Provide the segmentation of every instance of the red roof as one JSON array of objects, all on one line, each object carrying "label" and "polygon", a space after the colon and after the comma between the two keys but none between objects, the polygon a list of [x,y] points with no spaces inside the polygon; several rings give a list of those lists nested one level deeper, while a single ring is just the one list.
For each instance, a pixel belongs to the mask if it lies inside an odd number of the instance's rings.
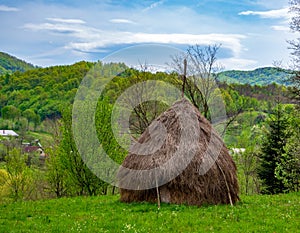
[{"label": "red roof", "polygon": [[28,153],[35,152],[39,149],[41,148],[38,146],[27,146],[24,148],[24,152]]}]

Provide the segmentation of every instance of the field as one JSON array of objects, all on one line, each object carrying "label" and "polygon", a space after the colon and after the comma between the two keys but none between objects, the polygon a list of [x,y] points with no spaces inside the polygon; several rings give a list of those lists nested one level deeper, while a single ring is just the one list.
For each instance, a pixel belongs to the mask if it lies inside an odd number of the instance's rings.
[{"label": "field", "polygon": [[155,204],[143,203],[126,204],[119,202],[119,196],[82,197],[57,199],[40,201],[31,201],[0,205],[0,232],[244,232],[300,232],[300,193],[287,194],[268,196],[269,195],[241,196],[242,201],[233,207],[229,206],[206,206],[200,207],[180,205],[174,205],[162,204],[160,211]]}]

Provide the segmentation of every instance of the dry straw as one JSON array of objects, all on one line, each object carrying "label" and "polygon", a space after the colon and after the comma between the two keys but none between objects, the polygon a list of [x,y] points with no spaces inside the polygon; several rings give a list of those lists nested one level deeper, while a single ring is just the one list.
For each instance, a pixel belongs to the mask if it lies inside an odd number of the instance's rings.
[{"label": "dry straw", "polygon": [[[162,177],[170,175],[168,170],[163,170],[154,176],[144,177],[144,182],[156,183],[159,187],[143,190],[136,190],[120,189],[121,201],[126,202],[155,202],[160,201],[168,203],[193,205],[214,204],[233,204],[239,200],[238,194],[239,190],[236,172],[236,166],[221,138],[213,128],[209,121],[202,116],[196,108],[186,99],[178,101],[166,111],[159,116],[156,120],[164,125],[166,129],[167,135],[162,147],[155,152],[149,155],[142,155],[131,153],[126,157],[122,165],[125,169],[120,169],[118,173],[118,178],[120,187],[128,187],[130,182],[138,182],[136,177],[129,175],[128,170],[129,169],[137,170],[150,170],[156,167],[161,166],[171,159],[178,148],[183,125],[180,124],[179,119],[178,106],[182,109],[190,109],[192,108],[199,124],[195,126],[199,131],[199,141],[194,145],[185,145],[190,148],[185,148],[180,151],[187,151],[194,150],[195,155],[180,174],[165,184],[158,184]],[[216,160],[208,171],[203,176],[199,170],[207,152],[212,160],[218,156]],[[151,141],[151,137],[156,137],[155,130],[155,126],[150,136],[149,129],[145,131],[138,140],[140,144]],[[214,142],[222,145],[221,149],[215,151],[208,148],[211,137],[215,137]],[[177,162],[172,165],[172,169],[177,169],[181,162],[185,163],[186,153],[180,153],[180,160],[173,160]],[[183,136],[192,138],[194,136],[190,134]]]}]

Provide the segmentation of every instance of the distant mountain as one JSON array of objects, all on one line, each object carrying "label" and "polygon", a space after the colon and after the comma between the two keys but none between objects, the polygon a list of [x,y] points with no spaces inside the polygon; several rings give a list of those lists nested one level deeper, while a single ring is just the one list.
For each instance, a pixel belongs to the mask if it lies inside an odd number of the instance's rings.
[{"label": "distant mountain", "polygon": [[0,75],[8,73],[10,74],[16,71],[20,71],[22,72],[36,68],[35,66],[19,59],[6,53],[0,52]]},{"label": "distant mountain", "polygon": [[259,68],[251,71],[236,71],[236,70],[220,72],[218,76],[218,80],[220,81],[224,81],[228,83],[238,83],[242,84],[259,85],[267,85],[273,83],[275,83],[287,86],[291,84],[288,79],[290,76],[290,74],[288,70],[271,67],[267,67],[263,68]]}]

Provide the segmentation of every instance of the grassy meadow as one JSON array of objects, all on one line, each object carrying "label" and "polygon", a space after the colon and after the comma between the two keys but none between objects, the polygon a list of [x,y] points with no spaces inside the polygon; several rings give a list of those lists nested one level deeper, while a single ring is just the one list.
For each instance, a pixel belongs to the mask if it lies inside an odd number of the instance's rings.
[{"label": "grassy meadow", "polygon": [[204,206],[200,207],[192,206],[162,204],[159,211],[156,204],[144,203],[135,203],[131,204],[121,203],[118,195],[112,196],[84,197],[54,199],[50,200],[20,202],[0,205],[0,232],[244,232],[300,232],[300,193],[289,193],[291,194],[271,195],[264,195],[242,196],[240,202],[233,207],[225,205],[215,206]]}]

